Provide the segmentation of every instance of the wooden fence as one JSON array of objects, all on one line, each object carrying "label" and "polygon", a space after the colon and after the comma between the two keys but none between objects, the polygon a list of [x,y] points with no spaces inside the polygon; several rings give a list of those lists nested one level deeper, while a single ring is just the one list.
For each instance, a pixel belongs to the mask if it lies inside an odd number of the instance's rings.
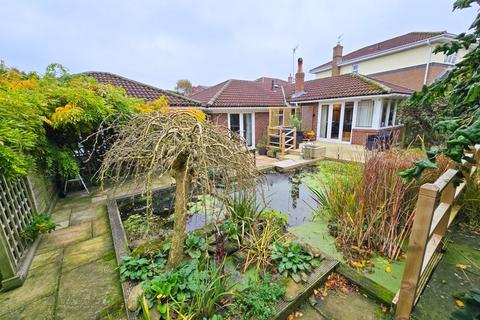
[{"label": "wooden fence", "polygon": [[[24,228],[31,222],[33,216],[36,211],[33,204],[31,189],[26,178],[22,178],[14,180],[8,180],[2,175],[0,175],[0,276],[1,284],[0,289],[4,290],[19,286],[23,281],[21,267],[31,246],[22,238],[21,233]],[[27,270],[24,270],[25,275]]]},{"label": "wooden fence", "polygon": [[[465,182],[455,187],[455,178],[459,171],[453,169],[449,169],[433,183],[424,184],[420,189],[419,195],[416,206],[416,213],[409,241],[405,268],[401,285],[393,302],[396,306],[395,315],[397,319],[409,319],[411,312],[435,267],[441,259],[446,231],[458,212],[460,207],[455,203],[465,188]],[[480,145],[476,145],[473,155],[476,161],[476,165],[470,166],[470,176],[474,174],[478,165]]]}]

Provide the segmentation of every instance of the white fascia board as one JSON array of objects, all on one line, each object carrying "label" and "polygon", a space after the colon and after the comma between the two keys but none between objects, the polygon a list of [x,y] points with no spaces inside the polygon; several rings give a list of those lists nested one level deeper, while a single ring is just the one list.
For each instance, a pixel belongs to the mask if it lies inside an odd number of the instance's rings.
[{"label": "white fascia board", "polygon": [[352,101],[356,101],[368,99],[383,98],[407,98],[411,96],[409,94],[391,93],[387,93],[389,94],[373,95],[365,96],[343,97],[339,98],[323,99],[312,100],[298,101],[294,102],[297,104],[318,103],[328,103],[335,102]]},{"label": "white fascia board", "polygon": [[223,107],[205,108],[203,111],[207,113],[213,114],[218,113],[240,113],[261,112],[267,112],[271,109],[297,108],[297,106],[292,106],[288,105],[290,106],[267,107]]}]

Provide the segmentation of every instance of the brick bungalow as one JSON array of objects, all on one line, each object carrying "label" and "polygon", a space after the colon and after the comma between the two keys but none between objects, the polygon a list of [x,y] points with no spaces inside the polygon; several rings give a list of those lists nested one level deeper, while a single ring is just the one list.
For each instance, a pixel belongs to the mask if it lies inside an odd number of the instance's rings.
[{"label": "brick bungalow", "polygon": [[397,119],[397,110],[399,103],[413,93],[413,90],[358,74],[353,73],[317,79],[304,82],[303,60],[298,58],[298,71],[296,75],[295,87],[287,86],[287,101],[292,105],[300,106],[302,111],[302,122],[305,129],[315,131],[317,140],[365,145],[368,135],[377,135],[383,132],[399,133],[402,126]]},{"label": "brick bungalow", "polygon": [[[279,79],[264,77],[252,81],[231,79],[204,89],[187,98],[175,92],[161,89],[114,74],[105,72],[86,72],[82,74],[95,78],[98,82],[107,83],[124,88],[128,95],[150,101],[166,95],[171,107],[193,107],[202,109],[213,122],[241,134],[249,146],[254,147],[261,141],[268,128],[271,110],[283,111],[288,109],[288,114],[301,116],[303,131],[314,130],[317,140],[364,145],[368,135],[378,134],[383,131],[398,132],[402,126],[397,122],[396,113],[398,104],[412,93],[412,90],[357,74],[347,74],[308,81],[304,81],[303,61],[300,57],[298,64],[298,71],[295,76],[295,84]],[[287,124],[287,119],[283,119],[279,125]]]},{"label": "brick bungalow", "polygon": [[289,84],[285,81],[278,79],[262,77],[254,81],[231,79],[215,85],[208,88],[191,96],[192,98],[201,102],[203,110],[214,123],[227,127],[232,131],[240,133],[245,139],[248,145],[254,147],[260,142],[269,125],[269,111],[273,108],[278,108],[282,109],[288,107],[285,96],[284,87]]}]

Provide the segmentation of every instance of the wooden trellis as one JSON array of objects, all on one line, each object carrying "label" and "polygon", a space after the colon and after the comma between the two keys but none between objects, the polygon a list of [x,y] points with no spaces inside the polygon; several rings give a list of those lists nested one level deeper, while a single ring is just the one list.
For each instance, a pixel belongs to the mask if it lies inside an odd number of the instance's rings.
[{"label": "wooden trellis", "polygon": [[20,285],[22,281],[18,275],[18,271],[22,263],[29,248],[29,244],[22,238],[21,233],[24,228],[30,223],[35,212],[29,187],[26,177],[13,180],[8,180],[2,175],[0,175],[0,264],[1,286],[2,290],[11,288]]}]

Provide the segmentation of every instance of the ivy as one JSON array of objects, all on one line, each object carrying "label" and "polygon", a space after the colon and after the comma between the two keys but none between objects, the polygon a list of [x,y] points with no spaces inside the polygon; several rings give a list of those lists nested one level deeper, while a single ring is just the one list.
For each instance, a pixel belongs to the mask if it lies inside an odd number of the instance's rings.
[{"label": "ivy", "polygon": [[[424,87],[421,92],[414,93],[402,111],[402,118],[414,117],[412,109],[421,109],[426,108],[437,109],[438,113],[433,113],[432,125],[428,124],[420,128],[435,138],[430,141],[437,146],[429,150],[426,160],[416,162],[414,168],[404,171],[401,175],[408,180],[419,178],[424,170],[436,167],[434,159],[440,154],[444,154],[457,162],[460,169],[465,169],[462,165],[462,160],[473,161],[466,153],[476,144],[480,143],[480,48],[477,43],[480,38],[480,13],[470,27],[471,33],[463,33],[457,36],[455,40],[437,47],[434,52],[448,55],[455,54],[464,49],[469,51],[459,63],[442,79]],[[457,0],[453,6],[454,10],[467,8],[479,2],[474,0]],[[439,106],[443,106],[440,111]]]}]

